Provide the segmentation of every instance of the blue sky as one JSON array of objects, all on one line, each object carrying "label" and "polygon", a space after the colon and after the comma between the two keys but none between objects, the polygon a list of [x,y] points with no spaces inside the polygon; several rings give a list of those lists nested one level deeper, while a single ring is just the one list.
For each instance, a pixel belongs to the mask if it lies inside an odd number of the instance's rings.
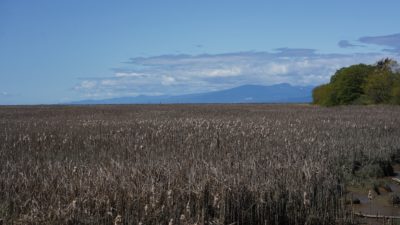
[{"label": "blue sky", "polygon": [[73,101],[83,99],[98,99],[124,96],[196,93],[223,89],[246,84],[261,84],[268,85],[285,82],[295,85],[315,85],[327,82],[336,69],[356,63],[373,63],[380,58],[387,57],[398,59],[400,54],[399,1],[391,0],[383,2],[354,0],[318,1],[242,1],[208,0],[132,1],[72,0],[46,1],[0,0],[0,104],[47,104]]}]

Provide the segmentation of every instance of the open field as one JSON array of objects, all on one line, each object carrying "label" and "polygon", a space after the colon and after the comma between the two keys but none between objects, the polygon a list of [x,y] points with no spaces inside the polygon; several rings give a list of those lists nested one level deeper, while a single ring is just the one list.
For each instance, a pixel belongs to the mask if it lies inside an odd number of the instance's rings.
[{"label": "open field", "polygon": [[70,106],[0,107],[0,219],[6,224],[155,224],[176,225],[197,224],[352,224],[355,220],[346,202],[346,185],[368,178],[372,169],[379,176],[390,176],[390,165],[399,160],[400,152],[400,106],[356,106],[329,108],[304,105],[143,105],[139,106],[96,106],[76,107]]}]

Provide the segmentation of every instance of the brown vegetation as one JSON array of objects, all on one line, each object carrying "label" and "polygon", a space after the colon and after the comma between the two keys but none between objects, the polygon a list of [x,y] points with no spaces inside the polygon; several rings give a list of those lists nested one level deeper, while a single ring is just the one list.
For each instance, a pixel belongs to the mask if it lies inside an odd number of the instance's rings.
[{"label": "brown vegetation", "polygon": [[343,202],[345,180],[367,164],[382,165],[391,160],[397,160],[400,147],[400,108],[394,106],[374,107],[352,107],[324,108],[302,105],[175,105],[167,106],[23,107],[0,107],[0,219],[6,223],[23,224],[187,224],[343,224],[352,222]]}]

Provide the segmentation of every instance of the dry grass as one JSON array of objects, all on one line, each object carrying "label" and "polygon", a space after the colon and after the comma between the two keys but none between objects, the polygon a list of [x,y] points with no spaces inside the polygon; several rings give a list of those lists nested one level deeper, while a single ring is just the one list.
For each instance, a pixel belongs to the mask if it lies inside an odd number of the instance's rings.
[{"label": "dry grass", "polygon": [[361,163],[392,160],[400,150],[400,107],[352,107],[326,108],[298,105],[176,105],[172,106],[107,106],[83,107],[0,107],[0,218],[7,224],[166,224],[344,224],[352,222],[342,201],[344,180],[347,175],[352,173],[352,166],[356,160]]}]

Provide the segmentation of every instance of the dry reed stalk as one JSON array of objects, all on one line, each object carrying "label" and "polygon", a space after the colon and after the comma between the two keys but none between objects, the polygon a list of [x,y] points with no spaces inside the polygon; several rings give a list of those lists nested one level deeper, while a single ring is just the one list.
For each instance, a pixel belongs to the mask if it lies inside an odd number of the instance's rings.
[{"label": "dry reed stalk", "polygon": [[337,189],[344,176],[352,173],[351,169],[355,160],[365,163],[369,158],[384,162],[399,155],[400,137],[400,109],[395,107],[374,107],[322,108],[306,106],[272,106],[264,105],[234,106],[114,106],[47,108],[0,108],[0,193],[0,216],[8,225],[22,220],[29,224],[66,224],[70,223],[93,224],[112,224],[117,222],[117,211],[125,224],[168,224],[171,220],[175,224],[233,223],[248,224],[303,224],[310,220],[320,224],[333,224],[337,221],[352,222],[341,199],[343,193]]}]

